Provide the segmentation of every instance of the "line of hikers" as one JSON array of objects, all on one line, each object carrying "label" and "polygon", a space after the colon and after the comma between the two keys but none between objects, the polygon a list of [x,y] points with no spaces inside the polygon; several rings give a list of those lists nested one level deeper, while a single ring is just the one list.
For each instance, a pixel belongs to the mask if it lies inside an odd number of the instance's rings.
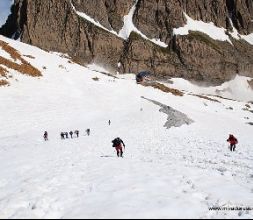
[{"label": "line of hikers", "polygon": [[[124,147],[124,151],[125,149],[125,145],[123,141],[118,137],[116,138],[112,141],[113,145],[113,146],[116,150],[118,158],[119,157],[123,157],[123,145]],[[236,147],[237,143],[238,145],[238,140],[234,135],[230,134],[228,139],[227,138],[227,142],[231,143],[230,144],[230,151],[233,152],[235,151]]]},{"label": "line of hikers", "polygon": [[[72,140],[74,133],[78,139],[79,137],[79,130],[75,130],[73,133],[73,131],[67,132],[61,132],[60,135],[61,139],[69,139],[69,135]],[[45,131],[43,137],[45,141],[48,141],[48,133],[49,132]],[[91,129],[90,131],[89,127],[87,130],[86,128],[86,133],[89,137],[90,135]],[[109,127],[111,124],[111,120],[108,121]]]},{"label": "line of hikers", "polygon": [[72,140],[73,138],[74,133],[78,139],[79,137],[79,130],[75,130],[73,133],[73,131],[67,132],[62,132],[60,133],[61,139],[68,139],[69,138],[69,134]]},{"label": "line of hikers", "polygon": [[[76,138],[79,138],[79,134],[80,134],[79,130],[75,130],[73,133],[73,131],[67,132],[61,132],[60,135],[61,139],[69,139],[69,136],[72,140],[73,139],[75,134]],[[45,130],[43,137],[45,141],[48,141],[49,140],[48,136],[48,132],[46,131]],[[89,137],[90,135],[90,131],[91,133],[90,129],[86,129],[86,133]]]},{"label": "line of hikers", "polygon": [[[118,137],[116,138],[112,141],[113,145],[112,147],[115,148],[118,157],[123,157],[123,145],[124,147],[124,151],[125,149],[125,143]],[[227,142],[231,143],[230,144],[230,149],[231,151],[235,151],[236,147],[236,146],[238,143],[238,141],[236,137],[233,136],[235,135],[230,134],[228,139],[227,138]]]},{"label": "line of hikers", "polygon": [[[116,138],[112,141],[113,145],[113,146],[115,149],[117,153],[118,158],[119,157],[123,157],[123,145],[124,147],[124,151],[125,149],[125,145],[123,141],[118,137]],[[72,137],[73,139],[73,134],[75,134],[78,139],[79,135],[79,131],[77,129],[74,133],[73,131],[67,132],[61,132],[61,139],[66,139],[64,138],[68,139],[70,134],[71,139]],[[45,141],[48,141],[48,133],[49,132],[45,131],[43,136]],[[86,132],[89,137],[90,134],[90,129],[87,129]]]},{"label": "line of hikers", "polygon": [[[78,139],[79,137],[79,130],[75,130],[73,133],[73,131],[67,132],[61,132],[60,135],[61,139],[69,139],[69,135],[72,140],[74,133]],[[48,141],[48,133],[49,132],[45,131],[43,136],[45,141]],[[90,132],[91,132],[89,128],[87,130],[86,128],[86,133],[89,137],[90,136]],[[108,121],[109,127],[111,124],[111,120]]]},{"label": "line of hikers", "polygon": [[[118,137],[113,140],[112,141],[113,144],[112,147],[115,148],[116,152],[118,157],[123,157],[123,146],[125,151],[125,144],[121,138]],[[230,144],[230,150],[231,152],[235,151],[236,147],[236,144],[238,144],[238,140],[237,139],[234,135],[230,134],[228,139],[227,140]],[[79,131],[77,130],[74,132],[70,131],[69,134],[71,138],[73,138],[73,134],[75,133],[78,139],[79,135]],[[63,139],[67,138],[68,140],[68,132],[62,132],[61,134],[61,138]],[[48,141],[48,133],[49,132],[45,131],[44,136],[44,140],[47,141]],[[87,129],[86,132],[89,137],[90,134],[90,129]]]}]

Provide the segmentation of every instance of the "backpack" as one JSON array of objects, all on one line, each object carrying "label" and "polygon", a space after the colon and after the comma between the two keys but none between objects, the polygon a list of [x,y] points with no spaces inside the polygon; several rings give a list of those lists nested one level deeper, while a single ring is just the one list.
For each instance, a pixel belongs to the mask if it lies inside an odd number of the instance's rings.
[{"label": "backpack", "polygon": [[113,147],[115,147],[121,144],[121,140],[118,138],[117,138],[112,141],[113,145]]}]

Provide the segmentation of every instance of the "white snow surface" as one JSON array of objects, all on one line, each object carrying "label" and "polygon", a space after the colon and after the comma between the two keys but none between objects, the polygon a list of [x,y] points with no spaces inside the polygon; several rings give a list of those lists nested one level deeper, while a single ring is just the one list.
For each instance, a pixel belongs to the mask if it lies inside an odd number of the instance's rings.
[{"label": "white snow surface", "polygon": [[135,2],[131,9],[130,10],[128,15],[124,16],[124,25],[120,31],[119,34],[120,37],[126,40],[127,39],[128,39],[132,31],[136,31],[137,29],[134,24],[133,21],[134,11],[135,13],[137,2],[138,4],[138,0],[135,0]]},{"label": "white snow surface", "polygon": [[252,45],[253,45],[253,32],[252,34],[246,35],[240,35],[241,37],[242,38]]},{"label": "white snow surface", "polygon": [[170,86],[170,87],[178,89],[183,90],[189,93],[193,93],[201,95],[206,95],[221,96],[225,98],[248,102],[253,100],[253,91],[250,87],[249,83],[247,83],[253,79],[251,78],[237,75],[235,78],[227,82],[226,82],[219,86],[211,86],[207,87],[197,85],[190,82],[186,80],[179,78],[174,78],[170,80],[174,83],[172,84],[166,84]]},{"label": "white snow surface", "polygon": [[198,31],[206,34],[212,38],[212,39],[222,41],[227,41],[231,43],[232,44],[231,40],[230,40],[228,35],[225,34],[226,29],[215,26],[213,22],[207,23],[204,22],[200,20],[194,20],[185,13],[184,12],[184,16],[185,16],[187,20],[187,24],[183,27],[173,29],[174,35],[188,35],[189,33],[189,31]]},{"label": "white snow surface", "polygon": [[231,18],[229,20],[231,25],[233,29],[232,33],[231,31],[230,33],[233,38],[237,40],[240,40],[241,38],[241,37],[237,29],[235,28]]},{"label": "white snow surface", "polygon": [[101,66],[102,65],[94,64],[95,63],[87,65],[87,68],[93,71],[98,72],[105,73],[109,74],[110,73],[106,68]]},{"label": "white snow surface", "polygon": [[[180,97],[136,84],[133,75],[128,75],[115,79],[72,63],[66,58],[14,41],[0,37],[23,54],[32,55],[35,59],[25,58],[43,72],[43,78],[33,78],[13,72],[14,77],[9,87],[0,87],[0,119],[1,123],[0,138],[0,218],[249,218],[253,217],[252,211],[210,211],[209,207],[246,207],[253,208],[253,170],[252,135],[253,127],[245,123],[253,120],[253,113],[242,110],[246,103],[220,99],[220,104],[188,95]],[[140,97],[142,96],[169,106],[185,114],[195,122],[191,125],[168,129],[164,127],[168,116],[159,111],[160,107]],[[127,146],[123,158],[117,158],[110,141],[117,136],[121,137]],[[236,152],[231,153],[226,142],[229,133],[233,133],[240,140]],[[81,134],[79,139],[60,140],[60,132],[79,129]],[[42,136],[46,129],[49,134],[49,141],[44,143]],[[86,128],[91,128],[91,136],[85,136]],[[94,81],[92,77],[98,77],[100,81]],[[227,110],[230,105],[234,110]],[[113,124],[108,125],[109,118]]]},{"label": "white snow surface", "polygon": [[[213,22],[207,23],[200,20],[195,20],[190,17],[185,13],[184,12],[184,16],[185,16],[187,20],[187,24],[183,27],[178,28],[174,28],[173,33],[175,35],[188,35],[190,30],[191,31],[196,31],[201,32],[206,34],[210,37],[215,40],[223,41],[227,41],[232,44],[232,43],[229,37],[226,33],[226,29],[225,28],[217,27]],[[233,28],[233,31],[229,33],[232,37],[238,40],[243,39],[249,43],[249,44],[253,45],[253,33],[248,35],[240,35],[238,31],[234,26],[230,18],[230,22]]]}]

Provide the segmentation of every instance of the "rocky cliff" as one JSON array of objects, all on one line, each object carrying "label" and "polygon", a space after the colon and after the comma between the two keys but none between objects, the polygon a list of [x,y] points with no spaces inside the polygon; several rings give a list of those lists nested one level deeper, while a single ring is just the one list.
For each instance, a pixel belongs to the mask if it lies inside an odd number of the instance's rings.
[{"label": "rocky cliff", "polygon": [[[0,29],[0,33],[9,37],[20,38],[23,42],[31,44],[47,50],[60,52],[69,54],[74,60],[82,64],[93,62],[100,63],[114,71],[125,72],[137,72],[143,70],[150,70],[159,78],[164,79],[174,76],[199,81],[219,83],[229,79],[236,74],[240,74],[253,77],[253,46],[244,40],[233,38],[230,34],[236,28],[239,34],[248,35],[253,32],[253,0],[205,0],[201,1],[191,0],[95,0],[15,0],[12,11],[6,24]],[[218,41],[203,33],[196,31],[192,31],[187,35],[174,35],[173,29],[183,27],[187,22],[185,14],[196,20],[201,20],[207,23],[211,22],[218,27],[224,28],[232,41]],[[124,16],[128,14],[135,5],[132,21],[140,33],[132,32],[127,40],[118,35],[124,24]],[[147,39],[159,39],[169,46],[163,48]],[[95,25],[89,17],[100,25]],[[80,13],[84,13],[86,17],[81,16]]]}]

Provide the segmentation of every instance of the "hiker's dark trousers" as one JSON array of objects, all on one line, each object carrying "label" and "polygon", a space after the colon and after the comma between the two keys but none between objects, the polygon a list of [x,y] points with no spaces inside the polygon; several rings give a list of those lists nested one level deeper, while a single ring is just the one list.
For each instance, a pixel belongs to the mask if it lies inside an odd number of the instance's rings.
[{"label": "hiker's dark trousers", "polygon": [[116,146],[117,155],[118,157],[122,157],[123,155],[123,150],[122,145],[117,145],[119,146]]},{"label": "hiker's dark trousers", "polygon": [[230,149],[231,151],[235,151],[236,147],[236,145],[234,144],[230,144]]}]

